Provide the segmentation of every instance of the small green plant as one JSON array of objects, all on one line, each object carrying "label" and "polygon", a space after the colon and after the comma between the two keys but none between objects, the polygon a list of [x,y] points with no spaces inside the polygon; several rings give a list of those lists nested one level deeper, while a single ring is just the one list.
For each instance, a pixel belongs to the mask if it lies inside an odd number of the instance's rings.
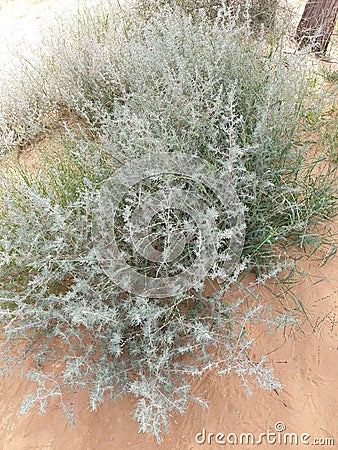
[{"label": "small green plant", "polygon": [[329,82],[334,84],[338,84],[338,70],[328,69],[330,68],[324,67],[323,67],[321,71],[321,74],[323,78]]},{"label": "small green plant", "polygon": [[336,102],[337,90],[334,82],[330,82],[325,75],[327,69],[321,69],[316,77],[317,81],[323,78],[331,84],[329,85],[326,83],[315,83],[316,89],[311,100],[311,106],[307,108],[306,116],[305,129],[309,137],[310,143],[316,147],[316,153],[326,154],[332,162],[337,163],[338,133],[336,124],[337,120],[337,109]]}]

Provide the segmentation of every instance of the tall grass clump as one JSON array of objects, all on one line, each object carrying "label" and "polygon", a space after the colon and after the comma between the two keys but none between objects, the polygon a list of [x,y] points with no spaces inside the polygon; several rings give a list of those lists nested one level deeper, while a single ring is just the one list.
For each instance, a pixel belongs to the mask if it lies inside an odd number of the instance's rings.
[{"label": "tall grass clump", "polygon": [[[145,20],[134,12],[117,12],[101,6],[99,10],[85,11],[52,35],[33,79],[35,93],[42,73],[45,88],[41,94],[43,104],[59,113],[66,111],[81,122],[82,136],[69,130],[61,148],[44,156],[39,171],[32,173],[22,168],[3,171],[1,182],[0,236],[1,318],[3,326],[2,358],[4,372],[9,374],[16,365],[28,370],[28,378],[37,383],[37,390],[28,396],[22,407],[23,413],[35,406],[42,413],[50,401],[58,401],[73,421],[74,396],[82,388],[88,389],[91,409],[95,410],[107,395],[113,400],[125,394],[133,394],[138,400],[134,414],[142,431],[153,433],[160,441],[173,412],[184,412],[190,398],[204,404],[203,400],[191,394],[191,377],[200,377],[212,367],[220,374],[237,373],[248,390],[251,377],[263,388],[274,389],[281,386],[263,360],[250,358],[251,329],[257,323],[264,323],[271,329],[296,320],[299,303],[283,303],[282,298],[272,298],[269,305],[258,295],[256,288],[270,280],[283,284],[290,281],[298,256],[288,256],[288,250],[306,253],[331,240],[322,237],[318,229],[336,214],[334,167],[317,171],[323,159],[305,160],[306,150],[301,144],[299,126],[304,118],[304,98],[307,93],[307,83],[300,69],[301,60],[285,56],[281,49],[269,46],[262,35],[254,35],[248,25],[240,26],[225,12],[212,21],[202,13],[197,21],[180,9],[165,8]],[[140,273],[155,277],[176,274],[201,253],[200,237],[184,210],[179,214],[164,194],[181,190],[180,202],[185,203],[187,191],[215,225],[211,231],[216,234],[217,255],[206,278],[188,291],[161,298],[134,294],[114,283],[97,256],[95,240],[102,186],[119,170],[150,154],[155,162],[164,153],[168,159],[177,153],[201,159],[226,186],[231,185],[239,200],[225,214],[211,188],[194,182],[194,177],[165,174],[161,177],[153,175],[139,182],[131,193],[123,195],[115,221],[119,249]],[[186,245],[175,263],[165,260],[158,266],[132,251],[133,211],[152,196],[164,201],[151,224],[158,251],[167,245],[168,229],[186,233]],[[224,271],[229,241],[238,231],[238,224],[231,226],[240,206],[245,215],[246,235],[242,255],[230,274]],[[255,272],[255,281],[243,282],[243,274]],[[232,286],[242,287],[246,289],[236,295],[231,291]],[[275,312],[274,305],[279,299],[282,306]],[[4,121],[10,126],[10,113]]]}]

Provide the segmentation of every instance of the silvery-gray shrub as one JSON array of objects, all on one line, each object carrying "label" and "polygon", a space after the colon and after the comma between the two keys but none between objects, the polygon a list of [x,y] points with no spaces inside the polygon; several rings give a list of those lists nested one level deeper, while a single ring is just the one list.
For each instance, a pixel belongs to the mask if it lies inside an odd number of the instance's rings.
[{"label": "silvery-gray shrub", "polygon": [[265,26],[268,30],[274,27],[279,4],[279,0],[194,0],[136,0],[135,3],[139,12],[147,17],[151,16],[154,12],[162,9],[169,4],[172,7],[180,7],[187,14],[194,16],[198,16],[199,11],[203,11],[210,19],[215,19],[222,9],[229,9],[233,14],[237,14],[242,21],[249,20],[251,26],[256,27]]},{"label": "silvery-gray shrub", "polygon": [[[72,420],[73,397],[80,388],[88,388],[92,410],[102,402],[106,393],[112,398],[131,393],[139,399],[134,413],[142,431],[151,432],[160,440],[171,413],[184,411],[191,396],[189,376],[199,376],[212,367],[220,373],[236,372],[247,387],[249,377],[254,377],[262,388],[281,387],[262,360],[250,360],[249,348],[253,341],[248,326],[260,321],[270,326],[284,326],[294,311],[289,309],[276,317],[254,292],[256,285],[276,276],[286,267],[277,249],[291,237],[307,242],[307,228],[313,217],[325,218],[332,207],[327,182],[322,182],[321,204],[315,202],[319,187],[307,191],[306,184],[311,179],[311,167],[302,179],[298,175],[303,159],[301,150],[294,144],[305,88],[294,60],[283,55],[280,49],[269,48],[263,37],[254,37],[248,27],[242,27],[222,16],[212,23],[201,14],[199,22],[178,10],[166,10],[145,21],[130,13],[119,15],[108,9],[78,17],[52,40],[40,64],[44,83],[43,106],[73,112],[87,129],[82,138],[70,131],[61,157],[52,156],[45,169],[34,175],[21,170],[21,178],[2,175],[1,184],[0,238],[1,314],[4,338],[2,352],[5,373],[17,365],[30,367],[28,377],[38,383],[37,391],[28,396],[22,408],[23,412],[36,405],[42,413],[50,400],[57,399]],[[102,185],[121,167],[145,155],[164,153],[178,152],[202,158],[230,182],[244,208],[247,228],[245,247],[237,268],[221,287],[207,294],[201,285],[183,295],[157,299],[130,294],[113,283],[97,259],[92,237],[92,225],[98,212],[97,201]],[[258,278],[237,299],[230,292],[231,284],[241,284],[240,274],[255,269]],[[127,197],[122,205],[119,234],[127,234],[130,202]],[[220,247],[219,256],[210,275],[217,280],[222,274],[222,251]],[[164,179],[143,184],[141,191],[152,192]],[[208,201],[213,204],[213,193],[203,189]],[[132,242],[121,239],[125,252]],[[173,180],[183,189],[184,180]],[[143,262],[136,258],[134,264]]]},{"label": "silvery-gray shrub", "polygon": [[139,399],[134,414],[142,431],[151,432],[160,440],[162,432],[168,429],[168,419],[172,412],[185,412],[189,398],[204,403],[190,394],[189,376],[199,377],[213,366],[220,373],[237,373],[248,388],[248,378],[254,377],[262,388],[272,389],[280,386],[274,377],[271,369],[265,367],[264,360],[251,360],[247,353],[254,339],[245,333],[247,325],[260,321],[272,326],[275,320],[269,308],[256,302],[246,308],[243,298],[224,300],[228,287],[214,291],[210,296],[198,290],[175,297],[157,299],[131,295],[114,284],[104,271],[95,256],[90,235],[90,225],[95,209],[98,186],[88,178],[73,191],[72,185],[59,184],[57,174],[52,181],[3,181],[2,206],[0,225],[1,318],[4,340],[1,346],[4,372],[9,375],[15,366],[28,367],[28,379],[35,381],[38,386],[35,392],[29,394],[22,406],[22,413],[35,406],[41,414],[54,398],[61,404],[69,418],[73,420],[74,397],[79,389],[85,388],[89,391],[90,405],[94,411],[107,393],[112,400],[124,394],[133,394]]}]

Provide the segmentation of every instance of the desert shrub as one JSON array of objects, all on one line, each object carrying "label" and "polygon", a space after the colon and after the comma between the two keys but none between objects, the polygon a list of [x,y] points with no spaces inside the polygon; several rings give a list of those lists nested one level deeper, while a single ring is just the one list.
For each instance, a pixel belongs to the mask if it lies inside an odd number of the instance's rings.
[{"label": "desert shrub", "polygon": [[253,0],[199,0],[195,1],[191,0],[136,0],[136,6],[139,12],[147,17],[151,16],[154,12],[162,9],[167,5],[174,7],[180,7],[185,13],[196,17],[201,10],[211,19],[215,19],[222,9],[228,9],[240,19],[243,21],[249,20],[254,27],[265,26],[266,29],[272,29],[274,25],[279,4],[279,0],[265,0],[261,1]]},{"label": "desert shrub", "polygon": [[[251,376],[264,388],[273,389],[281,386],[262,360],[251,360],[249,352],[252,326],[260,321],[272,328],[295,320],[298,304],[285,304],[277,315],[271,305],[264,304],[255,289],[270,278],[282,283],[287,269],[295,269],[295,262],[283,254],[290,248],[310,250],[324,242],[312,229],[313,224],[323,224],[336,213],[334,170],[316,174],[317,161],[306,162],[297,129],[303,115],[303,101],[307,85],[299,70],[300,59],[287,58],[280,49],[269,47],[262,36],[255,37],[250,30],[222,17],[212,23],[202,14],[197,22],[180,10],[167,9],[145,21],[132,13],[112,13],[110,8],[83,14],[53,36],[41,61],[48,101],[54,107],[71,111],[87,125],[82,138],[69,132],[61,153],[45,155],[45,166],[37,173],[29,173],[21,168],[11,176],[4,172],[1,179],[0,237],[1,317],[5,339],[2,346],[4,372],[8,373],[17,365],[24,367],[29,356],[28,378],[38,383],[37,391],[28,396],[22,408],[23,413],[35,405],[42,413],[50,400],[57,399],[72,420],[73,396],[81,388],[88,389],[91,408],[95,409],[107,393],[112,399],[131,393],[139,399],[134,413],[142,431],[151,432],[160,440],[172,412],[184,412],[190,397],[190,378],[215,367],[220,374],[235,372],[247,387]],[[152,174],[137,182],[129,195],[124,194],[122,182],[111,187],[122,194],[112,231],[116,233],[119,249],[139,272],[148,276],[175,275],[203,251],[203,243],[186,213],[178,214],[169,194],[179,191],[181,204],[194,199],[193,207],[203,205],[201,222],[216,224],[203,230],[214,235],[217,254],[207,275],[210,286],[207,292],[203,279],[188,290],[163,297],[132,293],[113,281],[97,252],[97,231],[100,217],[111,213],[109,202],[100,208],[105,183],[123,168],[132,167],[123,182],[133,179],[135,164],[147,155],[155,162],[164,154],[169,162],[178,153],[192,159],[201,158],[223,188],[231,185],[238,201],[226,215],[208,183],[194,183],[194,165],[189,176]],[[158,251],[168,248],[168,230],[187,234],[187,244],[177,261],[165,260],[157,266],[133,250],[132,233],[142,233],[132,220],[133,210],[152,196],[163,200],[151,224]],[[230,274],[224,269],[230,240],[243,232],[243,223],[233,222],[242,210],[245,214],[246,236],[242,254]],[[256,279],[237,295],[231,294],[231,285],[241,287],[243,274],[255,271]]]},{"label": "desert shrub", "polygon": [[97,214],[97,198],[102,180],[107,177],[109,170],[107,162],[100,163],[99,152],[82,144],[73,148],[69,159],[53,157],[53,165],[37,177],[20,170],[21,176],[2,178],[0,226],[1,307],[0,314],[5,340],[1,345],[3,371],[8,376],[16,366],[27,370],[27,378],[37,383],[37,390],[28,395],[22,406],[22,414],[35,407],[41,413],[55,400],[61,405],[70,420],[74,420],[73,412],[77,390],[84,388],[88,390],[90,407],[94,411],[107,394],[112,400],[130,393],[139,399],[133,415],[140,425],[140,430],[154,434],[160,442],[163,431],[168,431],[169,417],[174,412],[184,413],[189,399],[205,405],[203,400],[190,394],[190,376],[199,377],[209,369],[215,368],[219,374],[237,373],[250,393],[249,381],[251,377],[264,389],[281,388],[270,368],[265,367],[264,360],[251,360],[248,352],[253,340],[246,328],[257,322],[265,324],[270,328],[284,323],[284,314],[273,314],[270,307],[252,299],[250,307],[245,306],[245,297],[223,300],[231,282],[205,293],[202,285],[190,291],[167,298],[150,298],[143,295],[132,295],[114,284],[95,254],[91,226]]},{"label": "desert shrub", "polygon": [[20,64],[15,58],[13,63],[9,61],[7,71],[2,71],[1,78],[0,124],[0,155],[4,155],[10,151],[19,147],[33,142],[40,133],[46,131],[49,123],[54,122],[54,109],[49,96],[46,91],[46,83],[44,77],[35,64],[36,61],[31,53],[31,59],[26,60],[20,58]]},{"label": "desert shrub", "polygon": [[[230,27],[240,20],[246,26],[237,31],[245,36],[244,28],[249,25],[248,13],[255,23],[273,21],[271,11],[275,9],[275,0],[270,0],[266,3],[252,1],[248,7],[247,2],[235,1],[230,4],[221,2],[189,2],[189,0],[181,2],[168,1],[156,2],[145,0],[139,3],[130,3],[135,7],[128,10],[122,10],[114,0],[106,0],[100,4],[81,10],[78,16],[69,18],[66,22],[60,17],[58,31],[52,30],[43,40],[41,47],[19,56],[20,63],[8,64],[9,69],[2,83],[0,109],[0,155],[19,147],[31,144],[37,136],[52,129],[63,117],[63,107],[65,99],[69,102],[70,98],[77,98],[78,91],[88,90],[87,94],[94,101],[97,91],[90,93],[96,82],[104,86],[103,93],[109,91],[113,97],[116,88],[118,93],[119,86],[106,83],[102,77],[105,73],[106,65],[111,75],[112,63],[125,41],[133,34],[138,33],[138,19],[148,13],[161,14],[161,11],[175,6],[189,14],[199,21],[205,11],[209,11],[215,19],[222,9],[223,20],[229,20]],[[112,44],[107,44],[110,38]],[[281,16],[277,22],[281,23]]]},{"label": "desert shrub", "polygon": [[[112,20],[113,25],[107,28],[107,21],[98,21],[84,32],[88,18],[82,23],[80,36],[73,36],[65,31],[61,40],[54,41],[51,71],[55,88],[59,94],[58,100],[85,120],[97,136],[105,151],[124,161],[130,161],[150,151],[181,151],[188,154],[195,154],[212,163],[216,169],[233,170],[232,182],[241,200],[250,212],[247,221],[248,246],[244,253],[259,256],[265,250],[261,243],[284,242],[287,237],[297,242],[302,233],[302,222],[308,224],[308,212],[302,208],[305,193],[313,177],[312,162],[306,162],[303,154],[305,149],[296,145],[299,138],[298,129],[303,113],[303,102],[308,90],[301,54],[296,58],[282,54],[280,48],[270,48],[262,36],[254,37],[249,29],[225,18],[211,24],[203,16],[195,23],[179,10],[173,11],[169,9],[163,14],[155,15],[153,21],[131,23],[129,17],[118,25]],[[326,207],[328,212],[333,207],[331,175],[326,179],[324,175],[321,185],[328,185]],[[300,220],[294,227],[285,226],[293,215],[295,210]],[[259,268],[268,264],[268,258],[251,264]],[[266,214],[277,224],[275,228],[267,227]],[[302,178],[294,166],[302,168]],[[282,239],[279,235],[282,228],[286,233]],[[251,251],[256,246],[258,253]]]}]

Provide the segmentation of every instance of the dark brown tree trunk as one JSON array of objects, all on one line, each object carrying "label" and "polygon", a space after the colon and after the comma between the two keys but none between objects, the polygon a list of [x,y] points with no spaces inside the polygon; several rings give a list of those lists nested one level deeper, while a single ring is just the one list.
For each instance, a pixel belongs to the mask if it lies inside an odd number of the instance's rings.
[{"label": "dark brown tree trunk", "polygon": [[333,32],[337,18],[338,12],[338,0],[309,0],[306,5],[301,19],[298,25],[296,33],[296,39],[300,48],[310,45],[315,52],[321,54],[325,54],[327,50],[331,36]]}]

